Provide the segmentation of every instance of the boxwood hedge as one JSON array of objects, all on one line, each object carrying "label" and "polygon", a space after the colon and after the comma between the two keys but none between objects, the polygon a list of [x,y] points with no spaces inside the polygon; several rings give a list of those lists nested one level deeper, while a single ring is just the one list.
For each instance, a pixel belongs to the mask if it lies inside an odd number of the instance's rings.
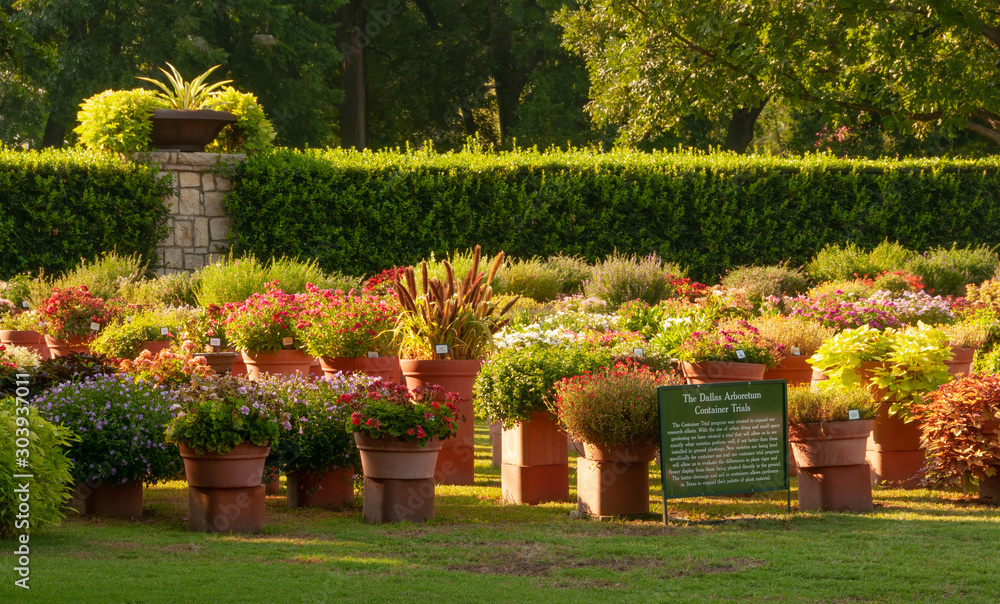
[{"label": "boxwood hedge", "polygon": [[444,252],[482,244],[485,250],[525,258],[562,252],[597,259],[614,252],[658,255],[687,267],[692,278],[714,281],[727,268],[749,264],[804,263],[826,244],[852,242],[870,249],[887,238],[919,251],[941,245],[1000,244],[1000,178],[997,160],[909,160],[857,161],[818,156],[794,159],[748,157],[725,154],[612,152],[534,152],[433,154],[422,152],[360,152],[335,150],[279,151],[248,158],[233,172],[234,189],[226,201],[235,247],[262,257],[286,255],[317,259],[322,268],[363,275]]},{"label": "boxwood hedge", "polygon": [[83,258],[92,259],[105,252],[116,251],[122,255],[138,254],[152,267],[158,263],[156,245],[167,233],[168,212],[162,199],[172,191],[169,179],[157,176],[157,168],[123,160],[111,154],[75,150],[17,151],[0,147],[0,278],[8,278],[17,273],[42,269],[49,274],[71,269]]}]

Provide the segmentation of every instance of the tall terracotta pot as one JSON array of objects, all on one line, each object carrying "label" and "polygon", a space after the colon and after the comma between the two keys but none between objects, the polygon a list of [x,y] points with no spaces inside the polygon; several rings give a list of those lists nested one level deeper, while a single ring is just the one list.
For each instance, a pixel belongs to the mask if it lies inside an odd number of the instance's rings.
[{"label": "tall terracotta pot", "polygon": [[24,330],[0,330],[0,343],[19,346],[28,348],[38,353],[42,360],[48,360],[51,356],[47,345],[44,339],[40,333],[36,331]]},{"label": "tall terracotta pot", "polygon": [[577,460],[578,513],[587,516],[616,516],[648,514],[650,509],[649,494],[649,463],[656,457],[657,445],[649,443],[639,443],[629,446],[599,447],[590,443],[583,443],[584,455]]},{"label": "tall terracotta pot", "polygon": [[807,385],[811,383],[813,371],[812,366],[806,362],[809,356],[805,355],[785,356],[777,367],[764,370],[763,379],[768,380],[786,380],[789,386],[798,385]]},{"label": "tall terracotta pot", "polygon": [[502,499],[504,503],[535,504],[550,501],[565,501],[569,499],[568,460],[567,437],[560,429],[553,415],[547,411],[533,413],[527,422],[518,422],[511,429],[502,429],[501,473]]},{"label": "tall terracotta pot", "polygon": [[102,481],[78,483],[75,488],[69,505],[80,513],[115,518],[138,518],[142,516],[143,502],[143,480],[134,480],[124,484],[113,484]]},{"label": "tall terracotta pot", "polygon": [[267,373],[287,375],[294,375],[298,373],[304,375],[309,375],[313,359],[300,350],[296,349],[282,349],[269,352],[242,353],[243,360],[246,365],[247,379],[256,380],[260,379],[262,373]]},{"label": "tall terracotta pot", "polygon": [[[242,358],[240,353],[232,352],[214,352],[210,353],[199,353],[193,356],[199,356],[205,358],[206,362],[216,375],[224,376],[230,374],[237,359],[242,363]],[[244,366],[244,376],[245,374],[245,364]]]},{"label": "tall terracotta pot", "polygon": [[90,353],[90,348],[89,343],[90,339],[82,336],[72,336],[66,340],[58,339],[45,334],[44,339],[52,358],[62,357],[74,353]]},{"label": "tall terracotta pot", "polygon": [[438,456],[444,441],[437,439],[430,439],[422,446],[415,441],[405,441],[393,438],[376,439],[355,431],[354,437],[360,453],[364,473],[363,516],[365,522],[373,524],[406,521],[419,522],[434,518],[435,492],[435,471]]},{"label": "tall terracotta pot", "polygon": [[337,358],[319,358],[320,363],[324,375],[333,377],[337,372],[358,372],[387,381],[393,382],[397,381],[399,372],[399,357],[371,357]]},{"label": "tall terracotta pot", "polygon": [[354,468],[329,468],[325,471],[318,474],[309,470],[300,469],[288,472],[286,503],[288,508],[301,507],[309,507],[333,509],[352,505],[354,498],[353,480]]},{"label": "tall terracotta pot", "polygon": [[687,384],[703,384],[762,380],[766,366],[762,364],[748,363],[711,361],[698,363],[690,363],[683,360],[680,365]]},{"label": "tall terracotta pot", "polygon": [[848,421],[789,425],[789,439],[797,468],[799,506],[801,510],[840,510],[865,511],[873,508],[870,468],[866,461],[866,444],[874,423],[870,420]]},{"label": "tall terracotta pot", "polygon": [[[880,403],[867,444],[867,460],[871,468],[871,477],[876,483],[900,488],[917,488],[922,481],[925,464],[925,453],[920,445],[921,425],[919,421],[904,422],[898,415],[889,415],[890,401]],[[884,399],[887,395],[887,390],[871,383],[874,377],[874,369],[881,364],[877,362],[863,362],[857,371],[863,383],[867,384],[877,400]]]},{"label": "tall terracotta pot", "polygon": [[968,347],[952,347],[953,356],[951,360],[944,361],[946,362],[948,373],[954,376],[970,374],[976,351],[976,348]]},{"label": "tall terracotta pot", "polygon": [[186,476],[189,486],[189,530],[205,532],[252,532],[264,529],[265,486],[261,484],[266,459],[270,449],[244,442],[225,454],[210,452],[200,454],[185,445],[180,445],[180,452],[184,462]]},{"label": "tall terracotta pot", "polygon": [[458,422],[458,433],[455,437],[445,440],[438,461],[435,478],[439,484],[460,485],[473,485],[475,480],[474,451],[474,412],[472,398],[473,385],[482,365],[482,360],[429,360],[399,359],[400,367],[407,386],[411,390],[424,385],[437,384],[441,385],[445,391],[458,393],[462,399],[459,405],[459,416],[466,418]]}]

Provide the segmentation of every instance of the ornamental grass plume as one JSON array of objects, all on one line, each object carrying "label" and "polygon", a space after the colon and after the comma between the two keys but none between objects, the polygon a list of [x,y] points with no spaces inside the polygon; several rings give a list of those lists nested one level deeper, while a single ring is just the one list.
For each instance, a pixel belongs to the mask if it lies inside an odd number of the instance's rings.
[{"label": "ornamental grass plume", "polygon": [[610,367],[564,379],[556,383],[554,398],[547,402],[549,410],[556,415],[560,425],[572,439],[604,447],[655,442],[659,433],[657,387],[663,385],[680,385],[684,379],[672,371],[654,371],[630,360],[623,360]]}]

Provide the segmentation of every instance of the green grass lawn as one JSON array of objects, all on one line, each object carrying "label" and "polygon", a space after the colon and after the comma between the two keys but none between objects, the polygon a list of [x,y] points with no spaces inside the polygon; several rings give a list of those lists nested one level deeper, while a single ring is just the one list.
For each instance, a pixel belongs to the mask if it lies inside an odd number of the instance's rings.
[{"label": "green grass lawn", "polygon": [[[14,541],[2,541],[0,602],[480,602],[646,602],[650,601],[843,602],[1000,602],[1000,510],[952,492],[875,490],[876,510],[865,514],[796,512],[787,513],[785,493],[672,500],[669,515],[697,521],[667,525],[653,521],[603,522],[570,519],[575,503],[522,506],[501,506],[499,471],[490,466],[485,426],[477,433],[477,483],[471,487],[438,486],[436,520],[424,524],[364,525],[359,504],[350,511],[286,510],[284,496],[268,497],[265,532],[253,535],[209,535],[186,530],[186,484],[174,482],[147,489],[144,519],[135,522],[70,517],[59,528],[32,537],[30,593],[14,586]],[[662,513],[658,472],[651,481],[655,512]]]}]

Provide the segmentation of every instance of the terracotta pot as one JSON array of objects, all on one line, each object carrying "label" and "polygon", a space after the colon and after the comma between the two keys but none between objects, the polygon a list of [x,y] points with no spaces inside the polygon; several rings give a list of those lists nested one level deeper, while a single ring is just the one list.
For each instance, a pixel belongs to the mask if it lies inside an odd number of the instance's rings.
[{"label": "terracotta pot", "polygon": [[229,375],[236,377],[246,377],[248,374],[248,369],[243,357],[242,353],[236,353],[237,355],[233,362]]},{"label": "terracotta pot", "polygon": [[823,371],[813,368],[812,372],[810,384],[813,386],[817,386],[821,382],[829,379],[827,375]]},{"label": "terracotta pot", "polygon": [[267,474],[267,478],[266,482],[262,477],[262,483],[265,487],[265,493],[269,496],[275,496],[280,495],[280,478],[281,474],[277,469],[273,469]]},{"label": "terracotta pot", "polygon": [[583,454],[585,458],[596,461],[636,462],[649,463],[656,457],[659,446],[655,443],[637,443],[622,445],[607,446],[584,442],[582,444],[584,450]]},{"label": "terracotta pot", "polygon": [[489,425],[489,437],[491,444],[491,466],[498,468],[502,465],[502,434],[503,430],[501,422],[490,420]]},{"label": "terracotta pot", "polygon": [[993,476],[988,476],[981,474],[977,477],[978,481],[979,495],[981,499],[995,503],[1000,502],[1000,464],[993,467],[995,472]]},{"label": "terracotta pot", "polygon": [[953,354],[953,358],[945,362],[948,367],[948,373],[955,376],[970,374],[976,351],[976,348],[968,347],[951,347]]},{"label": "terracotta pot", "polygon": [[[222,376],[230,373],[236,360],[240,359],[242,365],[242,359],[239,353],[233,352],[214,352],[212,353],[200,353],[194,356],[204,357],[209,367],[211,367],[215,374]],[[244,375],[245,373],[245,365],[244,367]]]},{"label": "terracotta pot", "polygon": [[254,487],[261,485],[265,462],[271,447],[261,447],[246,442],[235,447],[225,454],[210,452],[200,454],[183,444],[180,445],[180,453],[184,461],[185,472],[188,484],[195,487],[220,488]]},{"label": "terracotta pot", "polygon": [[153,356],[157,356],[162,351],[170,348],[171,343],[167,341],[146,341],[142,346],[140,350],[149,350]]},{"label": "terracotta pot", "polygon": [[387,381],[394,382],[398,379],[399,369],[399,357],[359,357],[357,358],[319,358],[323,374],[331,377],[338,372],[358,372]]},{"label": "terracotta pot", "polygon": [[355,441],[359,449],[364,470],[363,517],[366,523],[376,523],[410,521],[420,522],[434,517],[435,488],[434,481],[436,462],[443,443],[440,439],[431,439],[422,447],[414,442],[407,442],[394,439],[373,439],[361,433],[354,433]]},{"label": "terracotta pot", "polygon": [[210,110],[152,110],[152,130],[150,135],[153,148],[175,150],[189,152],[204,152],[205,146],[214,140],[225,126],[236,121],[236,116],[229,112]]},{"label": "terracotta pot", "polygon": [[866,361],[861,363],[860,367],[854,370],[860,376],[862,385],[867,387],[877,402],[883,400],[888,396],[888,389],[880,387],[874,385],[875,373],[875,369],[888,366],[887,364],[879,361]]},{"label": "terracotta pot", "polygon": [[873,480],[881,484],[906,488],[916,488],[922,479],[925,462],[925,455],[920,445],[921,425],[919,421],[904,422],[898,415],[889,415],[890,402],[882,402],[879,406],[873,425],[873,430],[867,441],[867,459],[871,467]]},{"label": "terracotta pot", "polygon": [[318,475],[308,470],[295,470],[288,473],[286,501],[287,507],[309,507],[333,509],[352,505],[354,500],[354,468],[331,468]]},{"label": "terracotta pot", "polygon": [[812,366],[805,361],[810,357],[806,355],[797,355],[793,356],[785,356],[777,367],[770,369],[766,369],[763,375],[763,379],[768,380],[786,380],[789,386],[796,385],[805,385],[811,383],[813,372]]},{"label": "terracotta pot", "polygon": [[246,368],[248,379],[253,380],[259,380],[261,373],[292,375],[298,373],[309,376],[312,359],[299,349],[283,349],[265,353],[261,352],[249,353],[243,351],[242,355]]},{"label": "terracotta pot", "polygon": [[[577,475],[578,513],[587,516],[615,516],[648,514],[650,509],[649,494],[649,463],[655,455],[655,447],[641,446],[614,450],[607,450],[598,454],[608,461],[600,461],[581,457],[577,459]],[[643,458],[648,457],[647,461],[611,461],[617,457]]]},{"label": "terracotta pot", "polygon": [[89,341],[93,338],[86,338],[82,336],[73,336],[66,340],[61,340],[45,334],[44,338],[50,352],[52,358],[62,357],[74,353],[90,353]]},{"label": "terracotta pot", "polygon": [[509,429],[502,429],[501,468],[502,502],[506,503],[535,504],[551,501],[565,501],[569,499],[567,436],[561,432],[553,415],[547,411],[533,413],[527,422],[519,422]]},{"label": "terracotta pot", "polygon": [[849,510],[859,512],[873,509],[871,470],[868,464],[833,466],[813,468],[797,468],[797,483],[799,510],[834,511]]},{"label": "terracotta pot", "polygon": [[24,330],[0,330],[0,343],[10,345],[14,345],[28,348],[39,354],[42,360],[48,360],[50,357],[49,349],[44,339],[40,333],[36,331]]},{"label": "terracotta pot", "polygon": [[865,464],[867,440],[872,431],[872,419],[847,421],[800,424],[789,424],[789,439],[797,467],[811,468]]},{"label": "terracotta pot", "polygon": [[124,484],[114,484],[100,481],[94,482],[78,483],[75,488],[69,505],[80,513],[116,518],[138,518],[142,516],[143,502],[143,485],[142,480],[134,480]]},{"label": "terracotta pot", "polygon": [[437,468],[435,475],[438,484],[461,485],[471,485],[475,482],[474,449],[474,411],[472,399],[473,384],[482,364],[482,360],[428,360],[400,359],[399,364],[407,386],[411,390],[424,385],[439,384],[448,392],[458,393],[463,400],[458,404],[459,414],[466,419],[458,422],[458,433],[455,437],[445,440],[442,450],[438,457]]},{"label": "terracotta pot", "polygon": [[766,365],[751,363],[717,362],[688,363],[682,360],[680,364],[684,376],[688,384],[702,384],[749,381],[757,381],[762,380]]}]

